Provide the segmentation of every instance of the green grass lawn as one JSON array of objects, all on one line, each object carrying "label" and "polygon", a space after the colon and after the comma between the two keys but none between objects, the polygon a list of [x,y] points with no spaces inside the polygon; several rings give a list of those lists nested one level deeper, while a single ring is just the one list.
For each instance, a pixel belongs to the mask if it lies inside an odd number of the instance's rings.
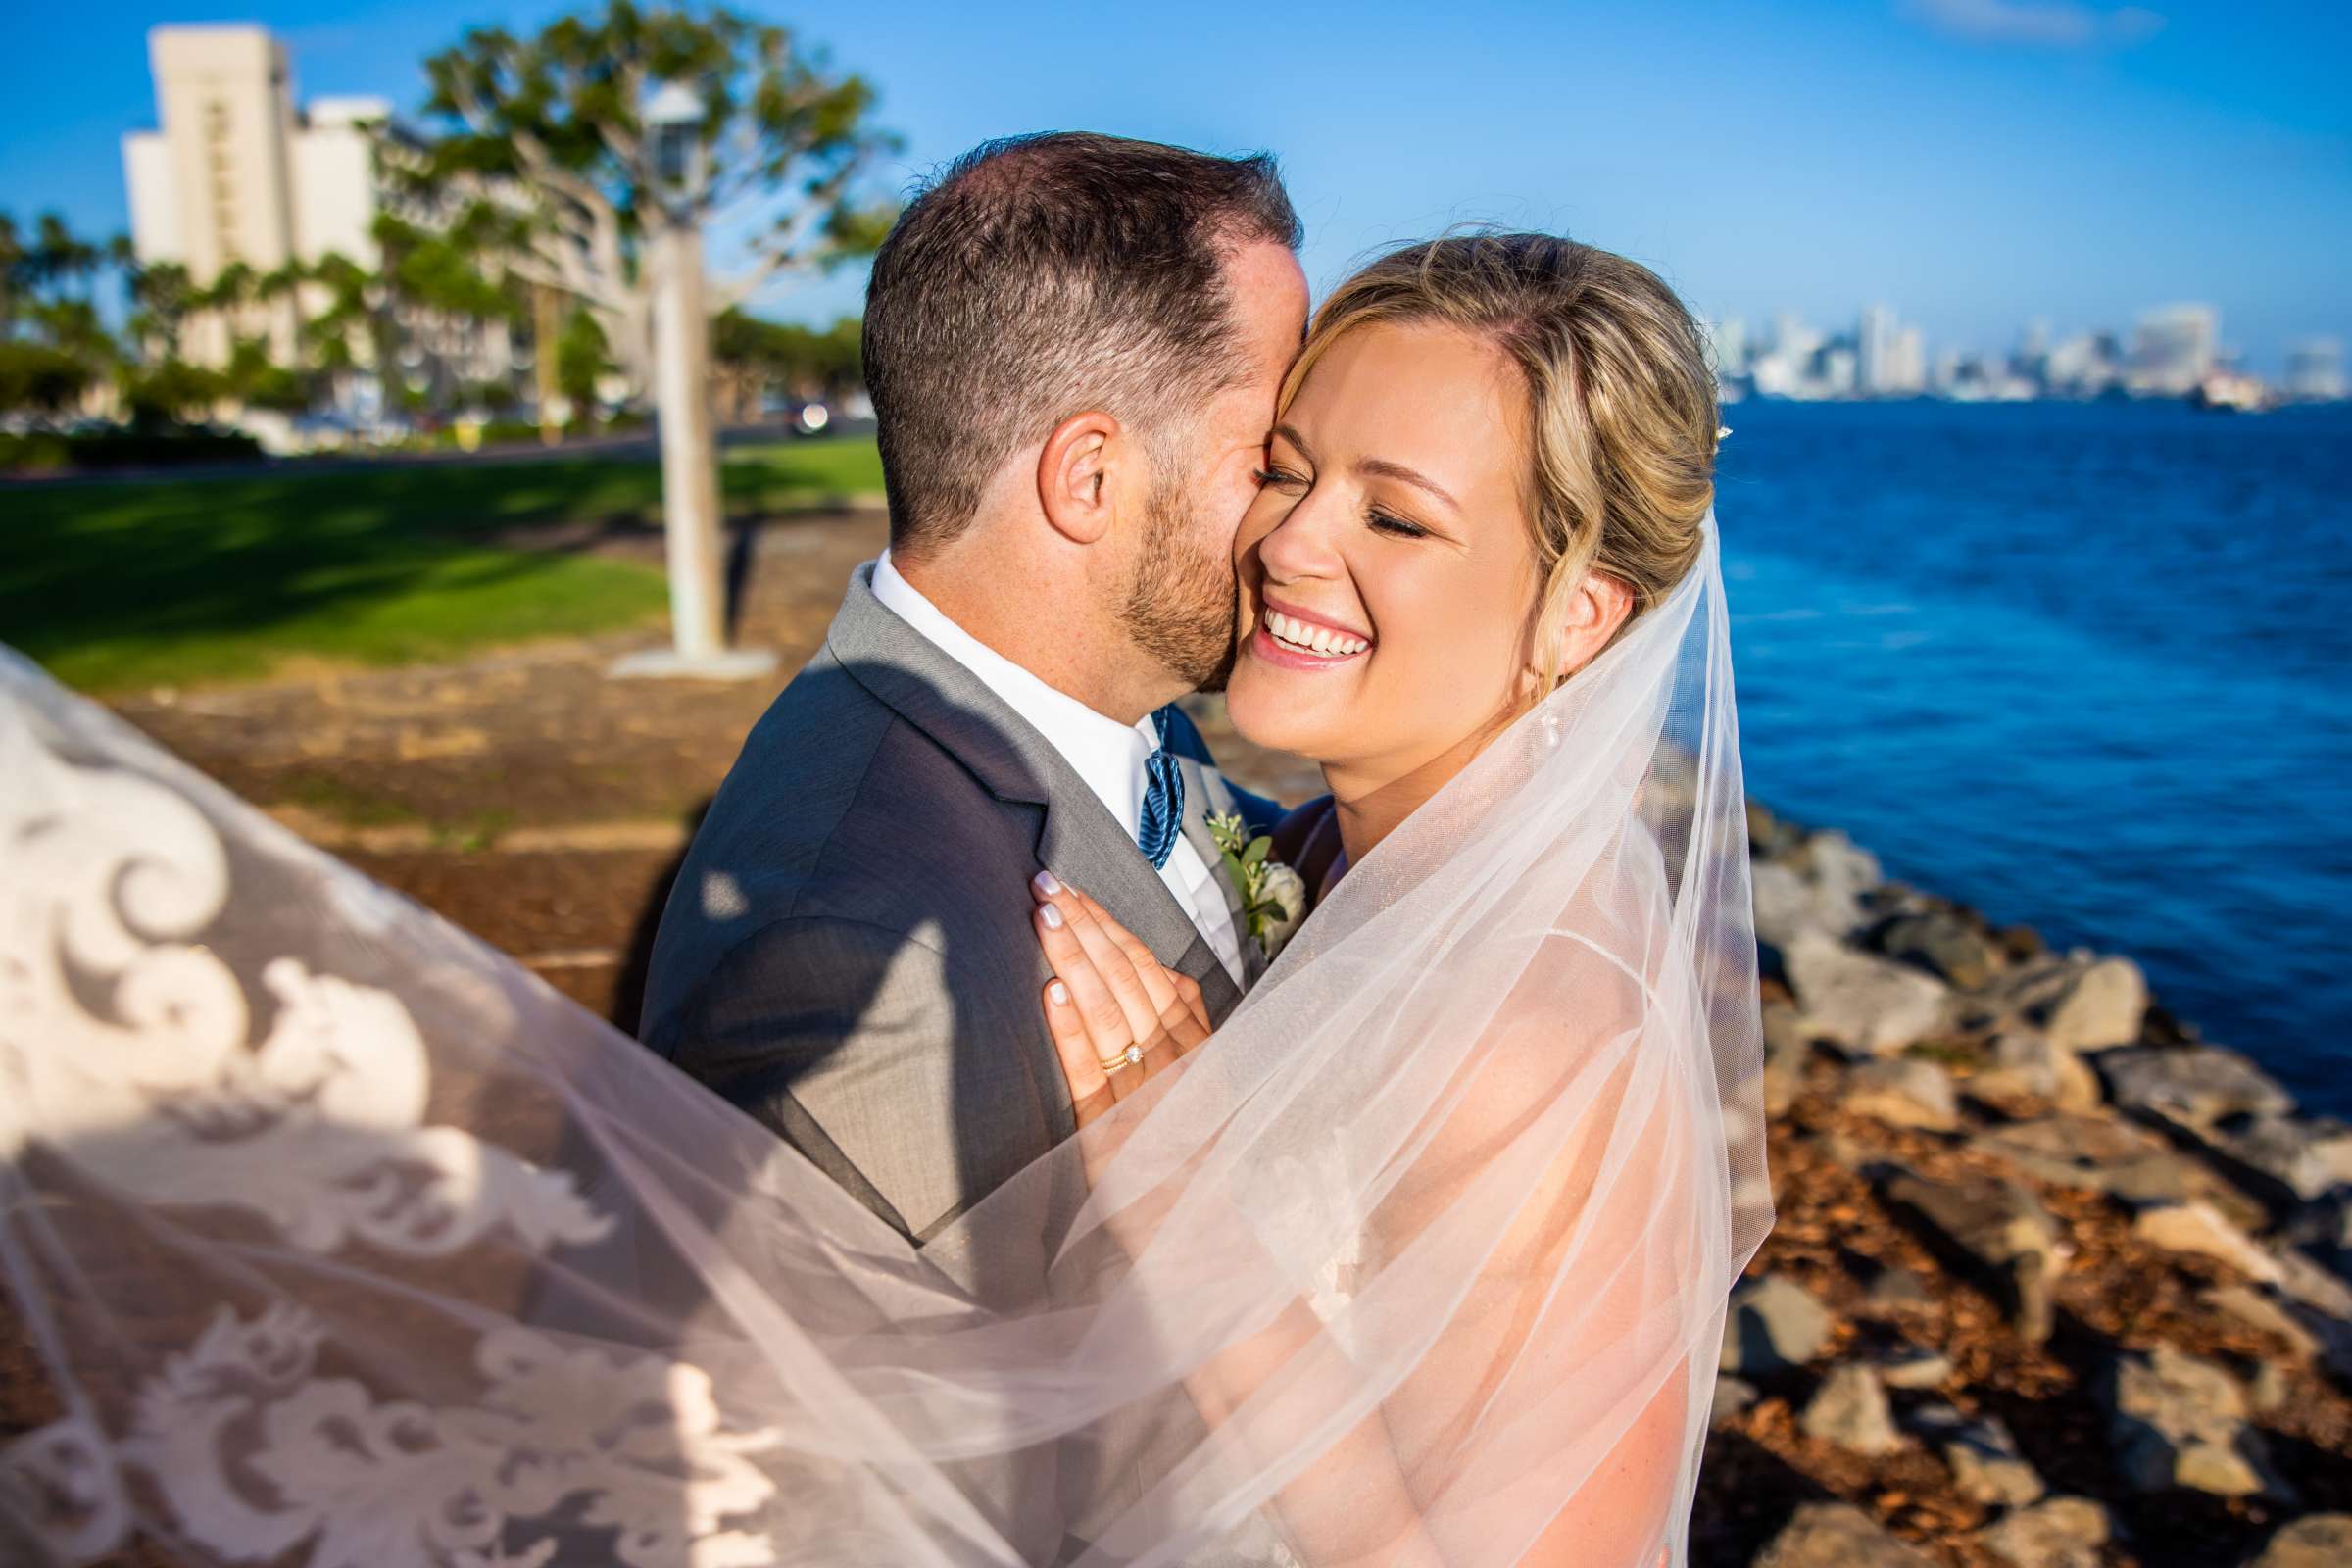
[{"label": "green grass lawn", "polygon": [[[667,602],[659,570],[587,553],[503,548],[497,539],[518,525],[657,517],[660,474],[651,460],[583,458],[563,460],[310,470],[255,477],[182,477],[0,489],[0,635],[71,685],[94,692],[255,678],[292,658],[391,664],[547,636],[596,632],[659,619]],[[773,512],[882,488],[878,457],[870,439],[740,448],[726,452],[721,480],[730,514]]]}]

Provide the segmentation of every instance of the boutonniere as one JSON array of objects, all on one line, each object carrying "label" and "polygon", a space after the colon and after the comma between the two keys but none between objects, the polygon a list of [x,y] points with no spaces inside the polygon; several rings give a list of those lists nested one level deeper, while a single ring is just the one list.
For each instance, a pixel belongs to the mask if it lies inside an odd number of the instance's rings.
[{"label": "boutonniere", "polygon": [[1272,839],[1266,835],[1250,836],[1241,816],[1231,813],[1205,817],[1211,838],[1220,850],[1225,869],[1241,893],[1248,928],[1270,961],[1279,952],[1303,918],[1305,902],[1304,882],[1290,865],[1270,858]]}]

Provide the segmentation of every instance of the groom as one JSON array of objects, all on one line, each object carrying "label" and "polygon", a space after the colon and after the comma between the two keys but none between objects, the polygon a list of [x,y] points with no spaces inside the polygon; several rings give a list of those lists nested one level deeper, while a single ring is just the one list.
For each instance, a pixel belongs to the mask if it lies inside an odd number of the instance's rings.
[{"label": "groom", "polygon": [[[1301,338],[1306,307],[1296,216],[1269,159],[1224,159],[1155,144],[1058,132],[987,144],[957,161],[908,207],[875,259],[864,320],[864,358],[891,507],[889,551],[854,574],[823,648],[760,718],[717,795],[677,876],[653,950],[641,1035],[651,1046],[764,1122],[892,1228],[920,1245],[1075,1129],[1069,1098],[1040,1005],[1049,972],[1033,936],[1028,880],[1043,866],[1091,894],[1166,963],[1196,978],[1216,1020],[1263,966],[1203,819],[1269,806],[1224,784],[1174,699],[1222,684],[1235,637],[1231,541],[1250,499],[1281,378]],[[939,1258],[974,1291],[1028,1288],[1044,1259]]]}]

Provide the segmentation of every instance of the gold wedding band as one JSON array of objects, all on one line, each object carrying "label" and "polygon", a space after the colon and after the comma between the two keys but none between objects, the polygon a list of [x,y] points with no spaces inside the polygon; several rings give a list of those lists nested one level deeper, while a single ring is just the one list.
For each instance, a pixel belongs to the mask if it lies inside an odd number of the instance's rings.
[{"label": "gold wedding band", "polygon": [[1143,1046],[1139,1043],[1131,1042],[1124,1052],[1106,1058],[1099,1058],[1099,1064],[1106,1075],[1121,1068],[1141,1065],[1145,1054]]}]

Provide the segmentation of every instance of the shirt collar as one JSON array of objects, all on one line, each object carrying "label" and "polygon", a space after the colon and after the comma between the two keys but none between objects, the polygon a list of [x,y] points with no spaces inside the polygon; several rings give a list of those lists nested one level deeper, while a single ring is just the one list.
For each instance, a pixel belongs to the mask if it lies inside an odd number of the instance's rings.
[{"label": "shirt collar", "polygon": [[1096,710],[985,645],[954,621],[897,571],[886,549],[874,564],[871,587],[876,600],[965,668],[1047,739],[1133,838],[1139,830],[1142,799],[1147,783],[1145,760],[1159,743],[1150,715],[1131,726]]}]

